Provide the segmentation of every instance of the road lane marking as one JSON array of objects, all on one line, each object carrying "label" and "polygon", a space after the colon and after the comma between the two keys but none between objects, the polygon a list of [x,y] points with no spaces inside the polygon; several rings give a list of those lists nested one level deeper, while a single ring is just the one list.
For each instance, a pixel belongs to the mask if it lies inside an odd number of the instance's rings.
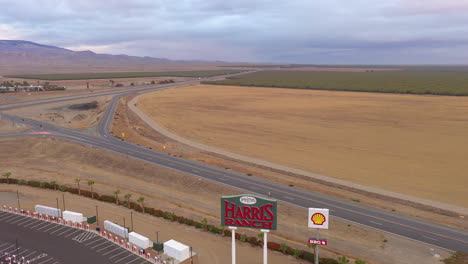
[{"label": "road lane marking", "polygon": [[288,196],[285,196],[283,197],[289,200],[294,201],[295,199]]},{"label": "road lane marking", "polygon": [[370,220],[369,221],[369,222],[379,225],[384,225],[381,223]]},{"label": "road lane marking", "polygon": [[437,241],[437,239],[429,237],[422,235],[422,237],[436,241]]}]

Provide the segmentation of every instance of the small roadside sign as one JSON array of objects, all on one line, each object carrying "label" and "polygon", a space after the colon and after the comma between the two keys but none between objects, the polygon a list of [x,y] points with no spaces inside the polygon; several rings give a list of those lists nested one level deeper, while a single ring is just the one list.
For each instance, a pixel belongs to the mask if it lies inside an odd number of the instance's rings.
[{"label": "small roadside sign", "polygon": [[321,239],[309,239],[308,242],[308,244],[317,245],[326,245],[328,244],[327,240]]},{"label": "small roadside sign", "polygon": [[122,133],[122,137],[125,137],[125,133]]}]

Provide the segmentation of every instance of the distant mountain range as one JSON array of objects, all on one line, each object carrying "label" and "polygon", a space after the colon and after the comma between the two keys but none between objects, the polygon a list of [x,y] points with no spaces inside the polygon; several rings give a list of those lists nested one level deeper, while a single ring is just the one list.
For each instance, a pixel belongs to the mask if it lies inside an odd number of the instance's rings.
[{"label": "distant mountain range", "polygon": [[162,58],[142,57],[123,55],[97,54],[91,51],[75,51],[63,48],[35,43],[30,41],[18,40],[0,40],[0,75],[27,73],[47,73],[70,72],[137,71],[173,70],[176,69],[199,69],[200,65],[204,68],[209,67],[209,68],[216,67],[215,64],[221,64],[221,61],[216,63],[197,61],[173,61]]},{"label": "distant mountain range", "polygon": [[88,50],[86,51],[74,51],[67,49],[54,46],[44,45],[28,41],[20,40],[0,40],[0,61],[3,56],[11,58],[25,59],[32,58],[36,59],[41,58],[41,59],[60,60],[84,61],[91,62],[132,62],[138,61],[151,62],[156,62],[169,61],[166,59],[155,58],[147,57],[141,57],[124,55],[120,55],[98,54]]}]

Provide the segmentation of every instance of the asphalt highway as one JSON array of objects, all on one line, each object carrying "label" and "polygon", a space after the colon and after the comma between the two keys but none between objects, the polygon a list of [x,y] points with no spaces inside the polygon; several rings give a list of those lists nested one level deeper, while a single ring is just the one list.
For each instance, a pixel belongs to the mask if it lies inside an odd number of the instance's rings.
[{"label": "asphalt highway", "polygon": [[[139,146],[117,139],[110,134],[108,129],[111,124],[118,98],[123,95],[184,85],[180,82],[176,84],[125,91],[102,93],[106,95],[115,95],[98,127],[98,136],[90,135],[69,129],[56,126],[7,114],[1,114],[1,116],[14,122],[23,123],[32,127],[27,133],[13,134],[1,137],[22,137],[26,136],[39,137],[50,137],[73,142],[125,155],[131,158],[142,160],[155,165],[165,167],[195,176],[202,180],[206,180],[233,187],[244,193],[254,193],[262,195],[271,194],[271,197],[283,202],[297,206],[304,211],[304,220],[305,222],[308,207],[330,208],[332,217],[341,219],[397,235],[434,246],[454,251],[461,251],[468,252],[468,232],[461,230],[409,217],[348,201],[301,189],[296,187],[292,187],[252,176],[248,176],[199,163],[175,157]],[[59,102],[64,102],[86,98],[92,98],[94,95],[86,95],[51,99],[34,102],[25,102],[3,108],[0,111]],[[46,132],[46,134],[37,134],[37,132]],[[199,81],[187,82],[194,83]]]}]

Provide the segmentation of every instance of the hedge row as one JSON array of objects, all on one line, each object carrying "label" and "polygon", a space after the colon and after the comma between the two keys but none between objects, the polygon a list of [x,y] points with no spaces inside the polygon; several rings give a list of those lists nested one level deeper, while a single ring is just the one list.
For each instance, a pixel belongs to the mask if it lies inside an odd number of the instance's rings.
[{"label": "hedge row", "polygon": [[[172,222],[176,222],[204,230],[211,233],[226,236],[231,236],[231,231],[222,227],[215,226],[207,223],[206,217],[201,222],[181,216],[177,215],[173,212],[169,212],[149,207],[142,208],[141,205],[134,202],[130,202],[130,207],[126,201],[123,202],[119,200],[118,203],[122,205],[130,208],[136,211],[145,213],[157,217],[161,217]],[[0,183],[16,184],[48,189],[58,190],[74,194],[78,194],[78,189],[75,188],[48,182],[30,181],[21,180],[9,178],[11,179],[0,178]],[[281,252],[286,255],[289,255],[309,261],[313,264],[314,258],[314,254],[303,250],[295,249],[283,243],[279,244],[275,242],[267,242],[267,248],[271,250]],[[80,190],[80,195],[85,197],[97,199],[97,200],[110,203],[117,203],[116,197],[107,195],[101,195],[96,192],[92,193],[86,190]],[[250,237],[245,234],[236,233],[236,239],[242,242],[247,243],[253,246],[263,246],[263,241],[255,237]],[[338,264],[338,261],[330,258],[320,258],[320,264]]]}]

